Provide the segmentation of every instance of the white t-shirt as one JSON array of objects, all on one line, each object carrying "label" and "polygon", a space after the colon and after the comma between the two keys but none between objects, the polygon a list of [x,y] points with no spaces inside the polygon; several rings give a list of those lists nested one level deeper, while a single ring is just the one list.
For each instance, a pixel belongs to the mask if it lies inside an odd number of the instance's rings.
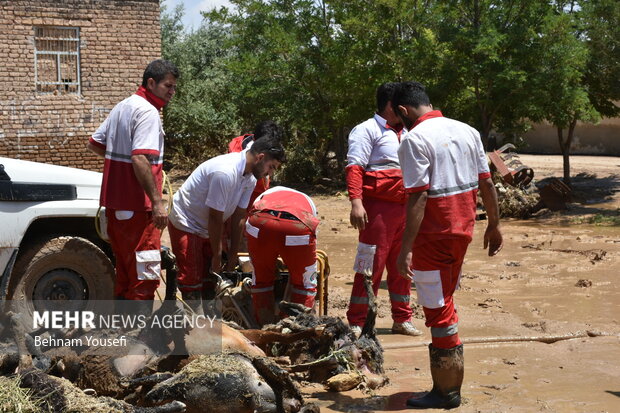
[{"label": "white t-shirt", "polygon": [[251,172],[244,177],[243,173],[246,165],[246,156],[247,150],[218,156],[201,164],[190,176],[175,194],[173,200],[173,206],[169,218],[171,222],[175,227],[184,231],[208,238],[208,223],[209,207],[224,213],[224,221],[233,214],[237,207],[246,209],[251,195],[256,183],[256,179]]}]

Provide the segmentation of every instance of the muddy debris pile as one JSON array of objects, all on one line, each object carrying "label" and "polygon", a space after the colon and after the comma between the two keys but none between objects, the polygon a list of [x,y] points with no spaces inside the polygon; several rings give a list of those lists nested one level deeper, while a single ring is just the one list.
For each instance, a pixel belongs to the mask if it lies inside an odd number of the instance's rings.
[{"label": "muddy debris pile", "polygon": [[268,343],[264,348],[267,355],[275,358],[287,370],[294,374],[300,380],[325,384],[330,390],[344,391],[356,388],[373,390],[386,384],[387,380],[383,375],[383,349],[374,334],[365,334],[357,338],[348,326],[340,318],[325,316],[317,317],[311,314],[301,314],[294,317],[290,317],[265,328],[269,331],[285,334],[298,334],[314,330],[315,335],[290,342],[280,342]]},{"label": "muddy debris pile", "polygon": [[500,213],[500,217],[505,218],[507,217],[512,218],[524,219],[532,216],[532,214],[541,209],[540,196],[535,185],[530,184],[525,187],[517,187],[506,183],[499,174],[495,172],[492,177],[497,191]]},{"label": "muddy debris pile", "polygon": [[[200,412],[226,413],[277,412],[319,412],[317,405],[305,402],[298,386],[299,380],[325,384],[330,389],[340,391],[353,388],[374,389],[386,383],[383,373],[383,351],[377,339],[370,333],[357,338],[339,318],[300,313],[260,330],[238,330],[220,322],[221,346],[202,346],[208,333],[197,326],[185,332],[181,343],[175,334],[160,335],[157,345],[150,342],[151,333],[142,331],[126,332],[133,346],[122,354],[101,355],[88,348],[65,346],[40,348],[35,346],[32,335],[25,331],[18,315],[9,313],[4,321],[3,338],[0,361],[0,385],[8,385],[25,390],[18,401],[11,400],[15,392],[0,392],[0,407],[6,411],[61,412],[138,412],[147,413]],[[187,354],[161,351],[181,345]],[[33,410],[21,409],[25,402],[37,407]],[[110,334],[91,330],[90,334]],[[79,337],[79,333],[69,332],[74,337]]]}]

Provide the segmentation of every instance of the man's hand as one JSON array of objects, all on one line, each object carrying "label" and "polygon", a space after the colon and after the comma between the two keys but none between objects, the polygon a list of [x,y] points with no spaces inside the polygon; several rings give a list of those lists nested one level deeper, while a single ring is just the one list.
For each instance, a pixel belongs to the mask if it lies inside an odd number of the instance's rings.
[{"label": "man's hand", "polygon": [[209,207],[207,207],[207,211],[204,213],[208,214],[208,235],[212,253],[211,266],[211,271],[215,272],[219,274],[222,269],[222,237],[224,225],[223,211],[219,211]]},{"label": "man's hand", "polygon": [[491,178],[486,178],[479,181],[479,186],[480,192],[487,215],[487,220],[488,224],[484,236],[484,250],[489,246],[488,255],[491,256],[496,255],[501,249],[503,245],[503,240],[501,232],[499,228],[499,209],[496,190]]},{"label": "man's hand", "polygon": [[168,214],[166,208],[166,203],[163,199],[159,202],[153,203],[152,212],[152,217],[154,225],[157,229],[163,230],[167,226],[168,218]]},{"label": "man's hand", "polygon": [[498,226],[487,226],[484,236],[484,242],[483,249],[489,248],[488,253],[489,256],[493,256],[497,254],[501,250],[503,246],[503,238],[500,230]]},{"label": "man's hand", "polygon": [[134,173],[138,181],[151,202],[153,223],[156,228],[163,230],[167,224],[167,212],[165,206],[165,202],[162,198],[162,194],[157,187],[156,182],[151,170],[151,165],[147,156],[141,154],[139,155],[132,155],[131,157]]},{"label": "man's hand", "polygon": [[412,260],[412,252],[407,250],[401,249],[396,263],[400,276],[410,281],[413,279],[414,274],[411,268]]},{"label": "man's hand", "polygon": [[363,230],[368,222],[368,217],[364,207],[361,199],[352,199],[351,202],[352,208],[351,206],[350,221],[351,225],[356,229]]}]

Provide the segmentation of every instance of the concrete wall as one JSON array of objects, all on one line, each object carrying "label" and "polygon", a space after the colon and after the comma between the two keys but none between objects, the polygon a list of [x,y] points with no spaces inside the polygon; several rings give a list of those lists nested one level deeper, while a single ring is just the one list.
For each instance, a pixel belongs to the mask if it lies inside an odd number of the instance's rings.
[{"label": "concrete wall", "polygon": [[[609,119],[604,119],[597,125],[579,123],[576,127],[571,148],[571,154],[584,154],[599,155],[620,156],[620,118],[613,118]],[[526,134],[524,138],[526,145],[521,151],[534,153],[557,154],[561,154],[556,129],[548,124],[541,124],[535,126],[531,131]]]},{"label": "concrete wall", "polygon": [[[84,149],[88,139],[116,103],[133,93],[140,84],[144,69],[149,62],[161,56],[159,16],[159,0],[0,0],[0,82],[4,88],[0,100],[0,156],[99,170],[103,162]],[[42,26],[80,27],[80,60],[81,94],[58,91],[54,93],[38,93],[35,83],[34,27]]]}]

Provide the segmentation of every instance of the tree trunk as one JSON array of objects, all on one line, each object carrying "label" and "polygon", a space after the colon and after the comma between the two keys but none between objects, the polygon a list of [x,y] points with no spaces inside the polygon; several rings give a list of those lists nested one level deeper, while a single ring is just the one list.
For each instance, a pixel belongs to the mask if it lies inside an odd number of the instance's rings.
[{"label": "tree trunk", "polygon": [[566,150],[563,154],[563,160],[564,182],[569,186],[571,186],[570,165],[570,152],[573,136],[577,121],[578,120],[574,119],[570,123],[567,136],[565,148]]},{"label": "tree trunk", "polygon": [[562,155],[563,159],[563,181],[569,186],[571,186],[570,167],[570,149],[575,128],[576,124],[576,120],[573,120],[569,125],[568,133],[567,134],[566,140],[564,140],[563,133],[563,128],[557,127],[558,140]]},{"label": "tree trunk", "polygon": [[486,151],[487,149],[489,136],[492,128],[492,121],[491,116],[490,116],[486,113],[482,113],[482,114],[481,118],[482,122],[481,138],[484,147]]}]

